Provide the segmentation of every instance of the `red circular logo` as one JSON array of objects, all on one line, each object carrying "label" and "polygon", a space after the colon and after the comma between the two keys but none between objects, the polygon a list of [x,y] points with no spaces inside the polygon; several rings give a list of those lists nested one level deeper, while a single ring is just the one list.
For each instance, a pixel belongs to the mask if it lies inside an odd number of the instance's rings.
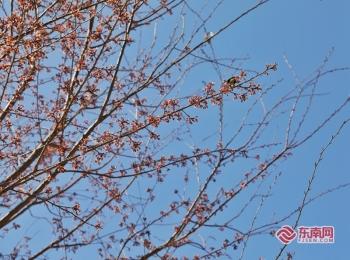
[{"label": "red circular logo", "polygon": [[290,225],[286,225],[284,226],[283,226],[277,231],[275,235],[277,239],[278,239],[284,244],[288,244],[292,242],[295,238],[297,234]]}]

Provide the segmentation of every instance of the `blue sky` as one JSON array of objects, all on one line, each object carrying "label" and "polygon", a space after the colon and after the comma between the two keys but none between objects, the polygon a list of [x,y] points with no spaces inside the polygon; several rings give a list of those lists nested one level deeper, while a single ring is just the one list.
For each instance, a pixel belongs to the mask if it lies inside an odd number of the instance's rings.
[{"label": "blue sky", "polygon": [[[279,70],[267,81],[283,78],[282,88],[287,88],[296,84],[294,76],[285,63],[284,56],[286,56],[300,80],[307,79],[323,60],[329,51],[334,48],[327,67],[332,68],[349,66],[350,50],[350,38],[348,33],[350,1],[306,1],[298,0],[294,1],[280,0],[270,2],[239,22],[213,42],[217,55],[228,56],[251,57],[244,65],[253,68],[258,68],[268,63],[277,62]],[[320,199],[306,208],[300,222],[301,225],[335,225],[336,243],[331,245],[304,245],[293,242],[286,251],[295,252],[295,259],[347,259],[348,237],[350,230],[350,226],[348,222],[350,211],[346,201],[350,194],[349,189],[342,189]],[[273,192],[272,203],[267,203],[262,215],[271,217],[273,212],[281,216],[300,203],[308,178],[312,172],[314,162],[317,158],[319,151],[328,141],[331,135],[344,119],[349,117],[349,107],[313,140],[295,152],[293,158],[282,165],[283,174]],[[338,184],[349,182],[349,138],[350,130],[347,126],[326,155],[321,165],[311,192],[312,196]],[[320,80],[320,91],[328,94],[323,97],[319,97],[314,104],[312,115],[308,120],[308,127],[314,125],[337,104],[350,95],[349,82],[350,76],[349,71],[333,74]],[[273,259],[282,245],[273,237],[263,236],[252,239],[248,247],[244,259],[257,259],[261,255],[267,259]],[[243,5],[250,1],[226,1],[227,3],[220,9],[218,18],[214,19],[208,29],[214,31],[217,25],[222,24],[234,14],[239,13]],[[295,220],[291,219],[283,224],[293,225]],[[229,110],[227,114],[233,113]]]}]

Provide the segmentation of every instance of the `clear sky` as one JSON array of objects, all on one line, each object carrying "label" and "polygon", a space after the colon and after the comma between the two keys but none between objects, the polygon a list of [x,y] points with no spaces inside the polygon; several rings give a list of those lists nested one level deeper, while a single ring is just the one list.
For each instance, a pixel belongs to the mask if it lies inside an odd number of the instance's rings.
[{"label": "clear sky", "polygon": [[[295,77],[285,62],[285,55],[300,81],[307,79],[322,62],[327,54],[334,49],[326,68],[333,68],[348,67],[350,58],[350,38],[349,34],[350,16],[350,2],[345,0],[324,1],[314,0],[273,0],[268,3],[235,25],[212,43],[219,56],[251,57],[244,64],[248,67],[256,69],[267,63],[278,62],[278,71],[271,76],[270,81],[283,78],[281,88],[288,88],[296,84]],[[331,245],[322,245],[298,244],[294,242],[288,246],[287,251],[295,252],[295,259],[348,259],[348,254],[350,227],[349,221],[350,211],[348,201],[350,190],[346,188],[320,198],[306,208],[299,223],[306,226],[329,225],[335,225],[335,243]],[[296,208],[302,198],[308,179],[312,172],[314,163],[318,158],[320,147],[324,147],[332,134],[344,119],[350,116],[348,107],[323,131],[312,141],[296,151],[293,157],[279,169],[283,172],[282,176],[273,191],[271,201],[267,202],[262,214],[262,220],[273,219],[274,213],[278,216],[283,216],[292,208]],[[321,164],[311,191],[311,197],[330,188],[350,181],[349,170],[349,162],[350,128],[346,127],[342,133],[327,153],[324,160]],[[308,119],[308,126],[316,125],[333,108],[347,97],[350,93],[349,81],[350,77],[349,71],[343,71],[326,76],[319,82],[320,86],[319,91],[328,94],[316,98],[311,115]],[[274,237],[262,236],[257,236],[250,241],[244,259],[257,259],[261,256],[271,260],[275,257],[281,245]],[[234,15],[239,13],[245,4],[249,5],[255,1],[226,1],[208,29],[214,31],[217,25],[222,24]],[[227,107],[226,116],[234,118],[234,112]],[[294,225],[295,217],[284,222],[283,224]],[[268,107],[272,101],[276,96],[266,101]]]}]

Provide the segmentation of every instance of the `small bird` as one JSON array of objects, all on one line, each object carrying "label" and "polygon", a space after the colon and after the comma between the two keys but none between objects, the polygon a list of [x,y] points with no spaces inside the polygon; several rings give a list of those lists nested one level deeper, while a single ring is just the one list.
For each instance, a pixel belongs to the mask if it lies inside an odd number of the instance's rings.
[{"label": "small bird", "polygon": [[226,80],[225,82],[231,85],[234,85],[238,83],[238,81],[237,76],[232,76],[232,77]]},{"label": "small bird", "polygon": [[214,32],[207,32],[204,37],[204,41],[207,41],[209,44],[211,39],[215,34]]}]

